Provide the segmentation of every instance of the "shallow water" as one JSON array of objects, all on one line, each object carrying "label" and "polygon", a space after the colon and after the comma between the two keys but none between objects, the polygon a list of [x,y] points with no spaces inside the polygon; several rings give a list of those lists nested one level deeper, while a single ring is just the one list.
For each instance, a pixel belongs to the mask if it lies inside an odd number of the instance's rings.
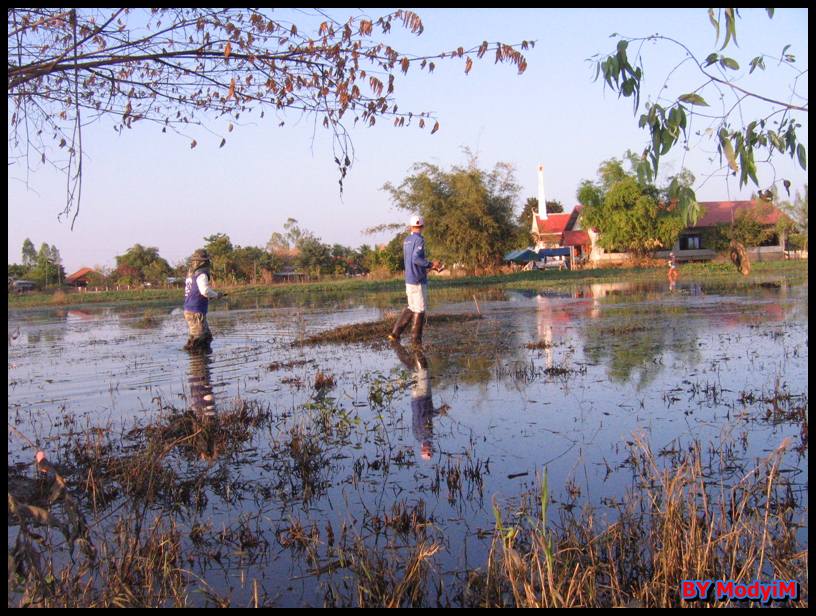
[{"label": "shallow water", "polygon": [[[190,407],[202,382],[214,394],[216,411],[242,400],[260,401],[281,420],[251,437],[241,455],[198,464],[179,457],[171,463],[200,472],[227,474],[229,490],[211,489],[206,505],[190,512],[192,521],[226,528],[248,519],[271,546],[260,559],[226,558],[218,567],[199,563],[199,574],[237,604],[247,604],[253,588],[245,580],[258,579],[278,605],[322,604],[326,583],[281,539],[295,524],[363,529],[371,541],[401,542],[405,537],[378,534],[378,521],[398,503],[423,514],[447,548],[438,558],[444,571],[482,565],[494,523],[492,501],[505,505],[532,489],[546,467],[551,494],[563,508],[588,503],[603,510],[633,488],[626,445],[643,432],[653,451],[666,458],[696,442],[729,450],[729,459],[715,466],[725,482],[791,438],[783,466],[803,509],[807,509],[807,449],[800,424],[769,408],[788,405],[807,408],[808,316],[807,286],[770,281],[749,288],[680,283],[671,292],[665,284],[597,284],[561,292],[529,290],[431,293],[432,313],[470,313],[480,309],[484,319],[426,329],[423,355],[378,344],[292,346],[300,340],[336,326],[380,319],[400,306],[394,296],[334,299],[298,307],[215,306],[208,319],[214,334],[213,353],[204,360],[182,351],[187,331],[179,308],[51,310],[10,312],[8,320],[9,467],[32,461],[35,444],[59,463],[67,431],[101,427],[113,433],[158,420],[171,408]],[[319,468],[312,469],[307,496],[301,470],[280,463],[280,445],[302,426],[304,437],[317,438],[304,421],[327,403],[344,415],[343,431],[320,443]],[[313,388],[318,372],[333,377],[335,386],[321,394]]]}]

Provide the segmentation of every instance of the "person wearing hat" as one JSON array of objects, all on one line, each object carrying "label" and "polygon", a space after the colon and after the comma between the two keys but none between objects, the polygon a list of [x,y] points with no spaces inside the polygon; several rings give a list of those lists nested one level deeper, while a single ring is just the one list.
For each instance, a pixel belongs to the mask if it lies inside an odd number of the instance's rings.
[{"label": "person wearing hat", "polygon": [[225,295],[216,291],[210,287],[210,259],[206,250],[198,249],[192,254],[185,285],[184,316],[188,326],[189,334],[184,350],[200,350],[211,351],[210,345],[212,337],[207,321],[208,304],[210,299],[217,299]]},{"label": "person wearing hat", "polygon": [[444,267],[437,261],[428,261],[425,256],[424,248],[425,244],[424,239],[421,233],[424,227],[424,219],[420,216],[412,216],[409,222],[411,233],[405,240],[403,244],[406,290],[408,305],[399,316],[388,338],[391,342],[397,342],[408,324],[411,323],[411,342],[416,345],[421,344],[425,317],[425,313],[428,301],[427,273],[430,268],[440,272]]}]

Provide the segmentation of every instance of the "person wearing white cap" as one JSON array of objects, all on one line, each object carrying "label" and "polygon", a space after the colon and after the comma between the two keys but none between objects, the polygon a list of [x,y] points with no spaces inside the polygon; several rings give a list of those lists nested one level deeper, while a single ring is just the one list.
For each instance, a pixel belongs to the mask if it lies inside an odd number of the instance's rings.
[{"label": "person wearing white cap", "polygon": [[411,338],[413,344],[417,345],[421,344],[423,327],[424,327],[426,307],[428,303],[427,273],[430,268],[440,272],[444,267],[437,261],[428,261],[425,256],[424,248],[425,244],[424,239],[421,233],[424,227],[424,219],[420,216],[412,216],[409,222],[411,233],[405,240],[403,246],[405,273],[406,291],[408,302],[408,308],[404,309],[398,318],[388,338],[392,342],[399,341],[401,335],[410,321],[412,325]]}]

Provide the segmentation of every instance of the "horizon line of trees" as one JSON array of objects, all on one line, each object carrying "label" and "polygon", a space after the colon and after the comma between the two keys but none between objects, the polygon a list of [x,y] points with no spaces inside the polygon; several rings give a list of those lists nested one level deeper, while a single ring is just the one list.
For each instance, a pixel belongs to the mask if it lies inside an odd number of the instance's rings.
[{"label": "horizon line of trees", "polygon": [[[468,164],[447,169],[425,162],[416,163],[399,186],[387,183],[383,186],[396,207],[423,216],[428,256],[475,272],[492,270],[500,266],[507,251],[531,243],[532,213],[538,210],[538,199],[530,196],[516,215],[520,188],[511,165],[499,162],[490,171],[479,168],[477,158],[467,150]],[[639,159],[629,150],[622,159],[613,158],[600,163],[597,182],[584,180],[577,191],[578,202],[582,204],[581,227],[599,230],[598,244],[607,249],[628,251],[640,258],[672,246],[686,226],[683,215],[673,205],[672,195],[694,183],[694,176],[686,170],[669,178],[667,186],[657,187],[650,177],[638,173]],[[234,245],[227,234],[217,233],[204,237],[204,247],[210,254],[212,275],[220,284],[271,283],[276,272],[288,269],[312,278],[327,276],[341,277],[368,274],[383,277],[395,275],[403,269],[402,243],[409,231],[407,226],[385,224],[384,228],[399,229],[388,243],[378,247],[364,244],[355,249],[339,244],[328,245],[312,232],[299,226],[297,220],[289,217],[281,232],[274,232],[264,247]],[[185,278],[189,261],[181,261],[172,266],[160,256],[158,248],[136,244],[116,258],[116,268],[97,268],[90,284],[163,285],[171,278]],[[757,246],[768,240],[770,232],[785,233],[795,248],[807,247],[807,188],[805,184],[803,197],[798,191],[794,203],[778,202],[779,208],[788,215],[771,231],[759,223],[754,212],[739,216],[729,228],[714,230],[717,246],[735,238],[747,246]],[[28,238],[22,246],[22,264],[9,264],[9,277],[27,278],[44,287],[65,281],[65,274],[57,247],[43,243],[38,252]],[[548,213],[564,212],[563,203],[549,200],[546,205]],[[703,214],[695,203],[693,221]],[[624,170],[624,161],[628,162],[631,170]]]}]

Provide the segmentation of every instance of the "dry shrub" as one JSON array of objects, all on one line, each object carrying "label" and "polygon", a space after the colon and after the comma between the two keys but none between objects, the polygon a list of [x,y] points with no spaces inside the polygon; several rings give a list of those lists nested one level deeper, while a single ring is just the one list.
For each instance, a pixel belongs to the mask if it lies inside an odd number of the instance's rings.
[{"label": "dry shrub", "polygon": [[67,295],[63,290],[58,290],[54,292],[49,300],[49,303],[55,305],[63,305],[67,304],[69,300]]}]

